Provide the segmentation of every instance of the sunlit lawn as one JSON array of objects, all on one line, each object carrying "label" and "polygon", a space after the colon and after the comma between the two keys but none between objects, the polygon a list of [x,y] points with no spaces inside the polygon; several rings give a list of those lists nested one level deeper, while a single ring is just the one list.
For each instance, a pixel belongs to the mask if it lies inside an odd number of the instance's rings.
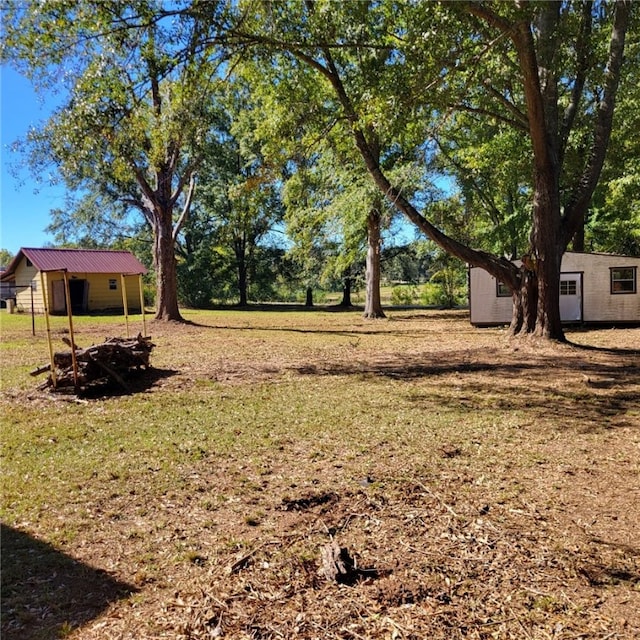
[{"label": "sunlit lawn", "polygon": [[[603,349],[593,351],[509,341],[503,329],[476,330],[468,324],[465,312],[391,311],[387,320],[364,322],[359,313],[317,311],[184,311],[187,325],[150,323],[153,372],[136,394],[86,398],[37,390],[46,377],[28,374],[49,359],[44,318],[37,317],[34,337],[29,316],[2,314],[2,523],[86,567],[99,568],[122,585],[94,609],[29,577],[37,565],[4,572],[17,583],[3,586],[3,629],[9,638],[50,638],[62,632],[76,638],[206,638],[208,620],[222,618],[226,637],[392,637],[394,627],[401,637],[485,637],[486,628],[502,637],[574,637],[637,637],[640,573],[638,565],[639,399],[638,329],[569,332],[571,340]],[[338,592],[318,577],[319,548],[333,535],[380,575]],[[75,317],[73,338],[82,347],[126,332],[123,317]],[[51,337],[55,350],[65,350],[66,318],[52,318]],[[129,318],[131,335],[143,329],[140,315]],[[235,569],[235,562],[249,552],[251,558]]]}]

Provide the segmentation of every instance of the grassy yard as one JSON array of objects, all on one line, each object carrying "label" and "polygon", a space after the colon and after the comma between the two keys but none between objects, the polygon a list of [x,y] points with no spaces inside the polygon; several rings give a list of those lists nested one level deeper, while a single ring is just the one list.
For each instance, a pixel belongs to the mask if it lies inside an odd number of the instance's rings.
[{"label": "grassy yard", "polygon": [[[2,630],[2,639],[267,639],[426,639],[630,639],[640,637],[640,329],[571,330],[568,345],[548,346],[509,339],[503,329],[473,329],[464,311],[398,311],[379,321],[363,321],[358,312],[310,311],[185,311],[186,325],[148,322],[153,342],[152,365],[132,394],[82,398],[38,389],[45,376],[31,377],[28,372],[49,360],[44,321],[37,317],[34,337],[29,316],[1,314],[0,355],[2,366]],[[75,342],[84,347],[125,332],[124,321],[116,316],[75,318]],[[332,540],[347,551],[355,566],[346,585],[323,576],[322,552]],[[51,329],[56,350],[64,350],[65,319],[56,318]],[[139,315],[130,319],[132,334],[142,329]]]}]

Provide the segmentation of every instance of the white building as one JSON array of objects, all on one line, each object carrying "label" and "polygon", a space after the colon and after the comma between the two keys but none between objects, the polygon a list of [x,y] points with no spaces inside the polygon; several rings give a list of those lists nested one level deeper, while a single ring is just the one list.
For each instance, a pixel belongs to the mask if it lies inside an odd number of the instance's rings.
[{"label": "white building", "polygon": [[[569,323],[640,324],[640,294],[638,290],[638,273],[640,269],[640,258],[600,253],[582,253],[566,252],[563,257],[561,267],[560,298],[561,321]],[[471,324],[478,326],[510,324],[513,310],[511,294],[505,286],[479,267],[470,267],[469,272],[469,299]]]}]

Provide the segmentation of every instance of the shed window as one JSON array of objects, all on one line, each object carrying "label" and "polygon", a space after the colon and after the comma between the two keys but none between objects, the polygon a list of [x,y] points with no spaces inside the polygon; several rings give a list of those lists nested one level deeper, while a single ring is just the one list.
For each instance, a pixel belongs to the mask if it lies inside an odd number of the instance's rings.
[{"label": "shed window", "polygon": [[33,265],[32,261],[28,258],[26,258],[26,266],[29,267],[33,267]]},{"label": "shed window", "polygon": [[499,281],[495,281],[497,282],[496,293],[497,297],[511,297],[511,292],[507,286],[503,283]]},{"label": "shed window", "polygon": [[115,279],[109,279],[109,289],[112,290],[117,290],[117,280]]},{"label": "shed window", "polygon": [[577,293],[577,280],[564,280],[560,282],[560,295],[571,296],[575,296]]},{"label": "shed window", "polygon": [[619,268],[611,268],[611,294],[633,294],[637,292],[637,267],[621,267]]}]

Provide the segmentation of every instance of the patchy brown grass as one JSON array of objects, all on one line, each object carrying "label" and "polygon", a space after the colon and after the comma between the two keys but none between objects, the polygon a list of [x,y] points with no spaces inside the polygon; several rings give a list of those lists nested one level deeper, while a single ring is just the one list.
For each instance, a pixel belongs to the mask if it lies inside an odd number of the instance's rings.
[{"label": "patchy brown grass", "polygon": [[[0,409],[9,418],[3,434],[3,638],[141,639],[162,638],[478,638],[630,639],[640,637],[640,378],[640,329],[571,331],[569,346],[509,340],[502,329],[472,329],[463,312],[396,312],[386,321],[363,322],[357,313],[189,312],[190,325],[152,325],[154,371],[135,395],[74,401],[39,392],[26,371],[48,358],[43,338],[21,338],[29,325],[3,327],[3,388]],[[329,583],[321,573],[321,549],[332,540],[348,550],[358,568],[353,584]],[[82,345],[123,330],[87,319],[78,322],[77,342]]]}]

